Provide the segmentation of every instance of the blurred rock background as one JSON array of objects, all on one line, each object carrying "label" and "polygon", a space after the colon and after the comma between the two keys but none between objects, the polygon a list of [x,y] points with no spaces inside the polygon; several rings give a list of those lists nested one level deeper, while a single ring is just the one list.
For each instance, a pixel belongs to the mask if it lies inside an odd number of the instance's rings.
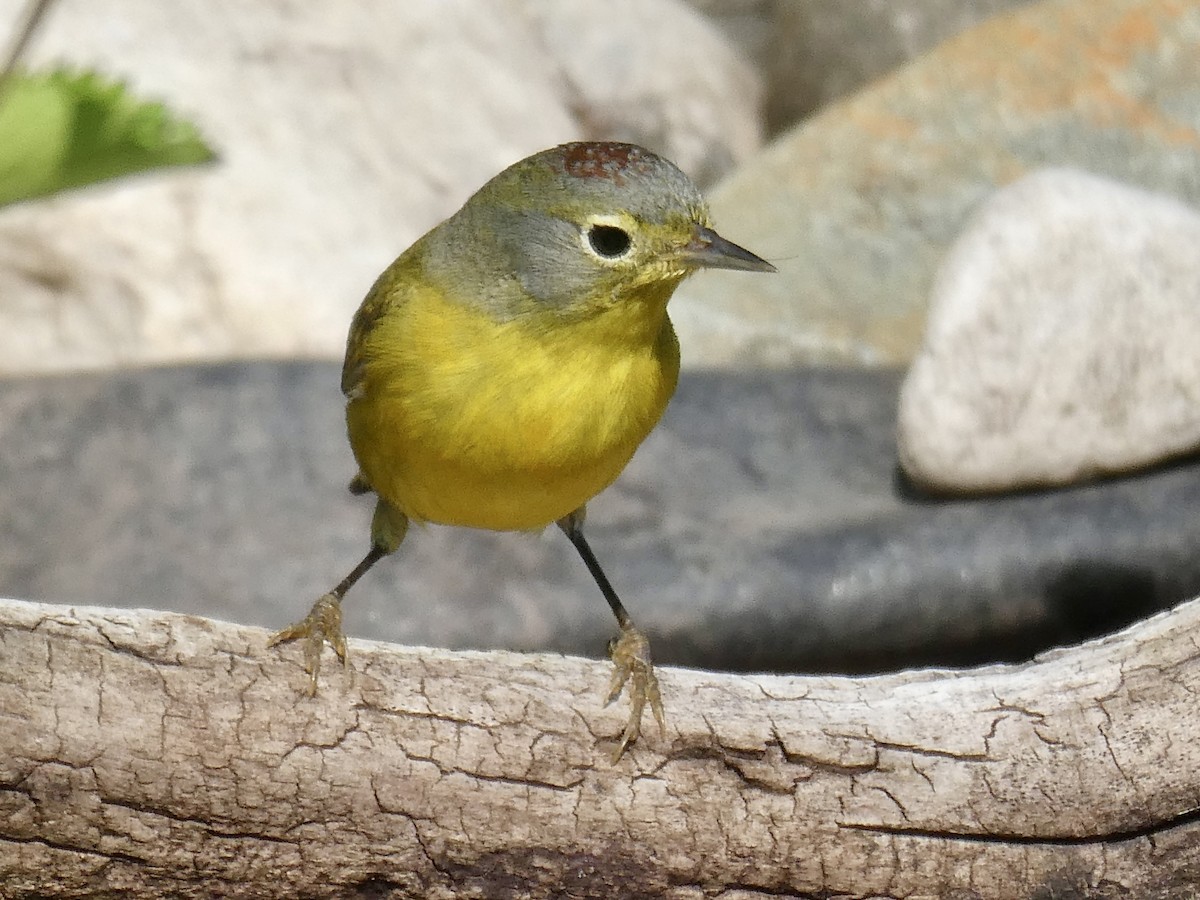
[{"label": "blurred rock background", "polygon": [[[222,157],[213,167],[162,172],[0,210],[0,593],[18,597],[178,609],[276,627],[298,616],[365,551],[370,505],[344,493],[351,467],[336,376],[347,324],[364,291],[388,261],[502,167],[542,147],[577,138],[633,139],[671,157],[709,187],[720,231],[776,262],[780,275],[752,280],[707,273],[687,283],[672,305],[688,370],[666,419],[616,486],[591,505],[591,540],[663,660],[713,667],[846,670],[1023,658],[1044,647],[1102,632],[1200,591],[1194,464],[1200,391],[1190,347],[1200,299],[1200,264],[1185,252],[1200,189],[1200,1],[1046,0],[1039,2],[613,0],[602,15],[577,0],[226,4],[59,0],[36,37],[27,62],[98,65],[195,119]],[[355,590],[346,608],[350,634],[419,643],[600,652],[612,629],[609,614],[561,535],[495,535],[427,528]],[[0,30],[18,19],[21,3],[0,0]],[[1016,203],[1002,189],[1032,176]],[[1012,435],[1007,449],[981,440]]]}]

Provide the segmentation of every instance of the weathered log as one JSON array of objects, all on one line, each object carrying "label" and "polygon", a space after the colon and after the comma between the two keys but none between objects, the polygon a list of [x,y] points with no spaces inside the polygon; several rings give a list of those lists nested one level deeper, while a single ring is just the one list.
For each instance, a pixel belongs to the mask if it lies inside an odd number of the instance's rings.
[{"label": "weathered log", "polygon": [[0,894],[4,897],[721,897],[1167,898],[1200,892],[1200,601],[1193,601],[1109,638],[1048,654],[1029,664],[959,672],[919,671],[867,678],[743,676],[671,669],[659,670],[669,721],[665,737],[653,729],[615,766],[608,761],[623,724],[624,706],[601,707],[607,664],[550,655],[451,652],[352,642],[350,671],[327,662],[320,693],[307,698],[297,647],[268,651],[263,630],[168,613],[54,606],[0,601]]}]

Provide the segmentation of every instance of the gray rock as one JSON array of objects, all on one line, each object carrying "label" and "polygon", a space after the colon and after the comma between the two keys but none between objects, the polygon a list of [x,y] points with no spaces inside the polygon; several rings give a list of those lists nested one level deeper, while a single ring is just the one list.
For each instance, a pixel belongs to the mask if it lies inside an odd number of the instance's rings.
[{"label": "gray rock", "polygon": [[862,0],[848,3],[843,0],[807,0],[797,3],[777,3],[774,7],[774,27],[765,49],[769,92],[767,114],[770,130],[780,130],[925,53],[939,43],[984,20],[1028,4],[1030,0]]},{"label": "gray rock", "polygon": [[981,209],[948,254],[935,282],[925,341],[906,378],[899,400],[898,443],[902,465],[912,479],[928,488],[947,491],[986,491],[1068,483],[1106,473],[1129,471],[1200,447],[1200,213],[1173,199],[1072,170],[1049,170],[1029,175],[997,193]]},{"label": "gray rock", "polygon": [[761,71],[766,82],[766,123],[769,134],[782,131],[814,112],[921,56],[942,41],[982,21],[1028,4],[1033,0],[804,0],[800,2],[772,0],[688,0],[689,4],[707,15]]},{"label": "gray rock", "polygon": [[[1058,492],[942,503],[913,496],[897,480],[893,441],[897,373],[801,370],[744,374],[687,372],[666,418],[616,485],[591,504],[590,540],[637,620],[651,633],[659,660],[714,668],[854,671],[893,666],[1023,657],[1051,644],[1094,634],[1200,591],[1200,471],[1189,465]],[[370,503],[344,491],[354,467],[344,438],[336,365],[308,363],[262,363],[0,381],[0,593],[26,598],[171,609],[277,628],[294,620],[353,565],[366,549]],[[413,530],[397,557],[381,562],[347,598],[346,621],[350,635],[453,647],[543,648],[599,655],[614,629],[610,613],[562,535],[491,534],[430,526]]]},{"label": "gray rock", "polygon": [[966,31],[857,95],[829,107],[786,134],[713,192],[713,214],[721,233],[777,263],[779,276],[739,280],[726,273],[706,273],[684,284],[673,309],[686,360],[697,365],[791,365],[812,362],[887,365],[907,364],[920,343],[933,273],[970,212],[995,189],[1038,167],[1074,166],[1200,204],[1200,53],[1200,7],[1161,0],[1057,0],[1029,6]]}]

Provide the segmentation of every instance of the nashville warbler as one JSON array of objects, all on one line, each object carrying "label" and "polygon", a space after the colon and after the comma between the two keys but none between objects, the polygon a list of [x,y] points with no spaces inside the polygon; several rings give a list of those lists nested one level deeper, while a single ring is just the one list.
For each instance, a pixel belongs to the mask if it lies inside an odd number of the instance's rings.
[{"label": "nashville warbler", "polygon": [[327,640],[345,663],[340,603],[349,588],[380,559],[398,549],[410,520],[495,530],[537,530],[556,522],[578,552],[618,621],[619,632],[608,648],[615,668],[609,688],[610,704],[629,685],[631,713],[613,759],[638,737],[644,706],[649,703],[663,731],[663,711],[647,638],[635,626],[583,534],[585,503],[613,482],[663,414],[677,383],[679,347],[666,307],[679,282],[701,267],[774,272],[774,266],[714,232],[705,201],[692,181],[668,160],[633,144],[587,142],[561,145],[519,161],[486,183],[459,211],[421,238],[381,273],[351,323],[341,381],[350,442],[359,468],[349,490],[377,495],[368,554],[337,586],[319,599],[305,619],[271,637],[272,644],[303,638],[310,693],[315,692],[321,651]]}]

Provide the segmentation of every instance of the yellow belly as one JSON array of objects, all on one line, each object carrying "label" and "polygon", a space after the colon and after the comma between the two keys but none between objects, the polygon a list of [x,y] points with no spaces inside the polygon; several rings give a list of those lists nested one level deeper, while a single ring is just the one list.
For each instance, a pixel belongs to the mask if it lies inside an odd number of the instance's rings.
[{"label": "yellow belly", "polygon": [[612,482],[659,419],[675,387],[679,363],[677,342],[665,313],[666,295],[647,304],[624,304],[572,323],[538,328],[525,318],[498,323],[482,312],[445,302],[433,292],[421,292],[376,321],[366,339],[362,383],[347,407],[349,439],[362,472],[375,492],[415,520],[496,530],[538,530],[577,509]]}]

